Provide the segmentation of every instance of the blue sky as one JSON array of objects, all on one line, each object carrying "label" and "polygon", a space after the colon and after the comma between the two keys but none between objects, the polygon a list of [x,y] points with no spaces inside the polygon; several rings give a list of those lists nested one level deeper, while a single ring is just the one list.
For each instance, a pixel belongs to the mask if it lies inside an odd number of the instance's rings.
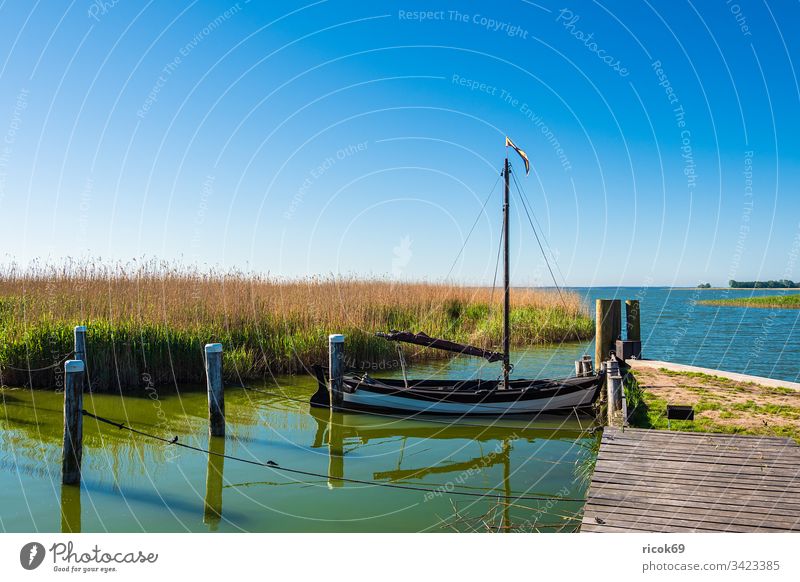
[{"label": "blue sky", "polygon": [[[797,238],[800,234],[798,41],[789,24],[800,21],[800,6],[787,2],[481,2],[148,2],[4,2],[0,6],[0,199],[3,262],[83,256],[119,260],[150,256],[197,265],[250,269],[288,277],[330,273],[436,280],[446,276],[499,173],[506,133],[528,152],[533,168],[529,177],[517,173],[567,285],[694,285],[700,282],[800,277]],[[498,184],[451,275],[464,283],[492,283],[499,241],[501,192]],[[517,202],[512,217],[513,281],[519,285],[548,285],[550,279],[525,216]]]}]

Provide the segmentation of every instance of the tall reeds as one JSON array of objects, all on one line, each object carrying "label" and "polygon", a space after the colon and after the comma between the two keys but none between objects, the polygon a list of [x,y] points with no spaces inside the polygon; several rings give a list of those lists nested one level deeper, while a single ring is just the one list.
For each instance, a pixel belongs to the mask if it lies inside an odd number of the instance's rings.
[{"label": "tall reeds", "polygon": [[[327,334],[334,332],[346,334],[348,365],[359,368],[392,368],[398,363],[394,345],[373,336],[375,331],[393,329],[412,330],[486,347],[498,347],[501,341],[502,293],[489,289],[430,283],[398,283],[387,280],[326,277],[289,280],[240,271],[206,272],[176,264],[151,261],[113,264],[68,261],[58,265],[35,263],[25,269],[13,264],[0,269],[0,380],[7,385],[54,386],[57,382],[53,370],[30,373],[23,371],[52,365],[72,349],[72,327],[78,324],[88,324],[89,366],[93,390],[106,390],[172,383],[199,383],[203,381],[202,347],[205,342],[220,341],[225,345],[224,368],[228,379],[261,379],[271,374],[304,372],[314,363],[325,362]],[[513,291],[512,327],[514,345],[527,345],[591,338],[593,325],[577,294],[522,289]],[[408,360],[444,356],[438,351],[409,348],[406,355]]]}]

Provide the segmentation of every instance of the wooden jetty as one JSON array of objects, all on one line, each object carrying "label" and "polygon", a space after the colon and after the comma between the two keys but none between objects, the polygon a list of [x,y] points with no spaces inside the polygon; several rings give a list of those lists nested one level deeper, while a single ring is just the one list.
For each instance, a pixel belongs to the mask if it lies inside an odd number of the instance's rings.
[{"label": "wooden jetty", "polygon": [[581,527],[581,532],[761,532],[800,531],[800,447],[787,438],[687,432],[605,427]]}]

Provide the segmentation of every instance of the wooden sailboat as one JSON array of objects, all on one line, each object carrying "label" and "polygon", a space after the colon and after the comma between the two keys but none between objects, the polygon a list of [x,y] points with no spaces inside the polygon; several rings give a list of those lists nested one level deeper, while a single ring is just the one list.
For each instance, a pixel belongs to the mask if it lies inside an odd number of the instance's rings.
[{"label": "wooden sailboat", "polygon": [[[509,235],[510,217],[509,161],[507,152],[504,163],[503,240],[504,290],[503,319],[503,352],[495,352],[476,347],[404,331],[394,331],[376,334],[390,341],[403,342],[484,358],[491,362],[502,361],[502,378],[494,380],[388,379],[373,378],[367,373],[344,373],[343,394],[341,409],[347,411],[371,411],[410,415],[431,414],[470,416],[496,416],[549,413],[568,413],[591,406],[596,400],[603,380],[601,371],[595,375],[554,379],[511,379],[510,346],[510,255]],[[329,382],[325,369],[317,366],[318,390],[311,398],[311,405],[328,407],[330,403]],[[506,137],[506,153],[511,146],[522,158],[527,172],[529,164],[526,154]]]}]

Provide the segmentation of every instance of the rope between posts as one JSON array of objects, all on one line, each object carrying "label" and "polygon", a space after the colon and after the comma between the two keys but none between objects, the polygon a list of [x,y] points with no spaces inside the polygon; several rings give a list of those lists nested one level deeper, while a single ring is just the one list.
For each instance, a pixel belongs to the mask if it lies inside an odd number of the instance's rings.
[{"label": "rope between posts", "polygon": [[[335,476],[283,466],[272,460],[264,462],[247,459],[223,453],[216,452],[179,442],[177,435],[170,439],[158,436],[94,414],[83,409],[82,414],[103,423],[171,445],[228,459],[288,473],[325,479],[330,479],[347,483],[378,486],[388,488],[424,492],[439,495],[443,494],[482,498],[506,497],[496,493],[479,493],[459,491],[449,491],[413,485],[405,485]],[[586,498],[573,498],[543,495],[523,495],[508,497],[509,500],[518,501],[528,500],[547,501],[586,502]]]},{"label": "rope between posts", "polygon": [[75,354],[74,350],[73,352],[68,353],[61,357],[59,361],[53,364],[40,368],[20,368],[8,365],[9,364],[0,364],[0,368],[3,368],[16,371],[23,372],[30,372],[30,373],[46,371],[52,369],[57,368],[64,364],[67,360]]}]

